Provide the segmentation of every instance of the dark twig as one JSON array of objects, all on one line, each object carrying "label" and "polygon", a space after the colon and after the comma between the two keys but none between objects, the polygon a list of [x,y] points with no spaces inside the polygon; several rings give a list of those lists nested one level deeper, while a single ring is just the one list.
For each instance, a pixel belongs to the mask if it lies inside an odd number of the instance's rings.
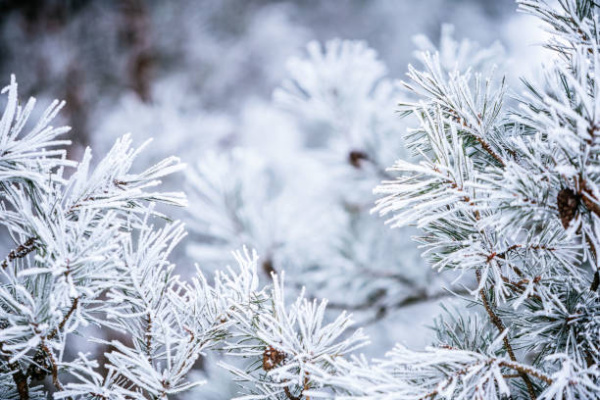
[{"label": "dark twig", "polygon": [[36,246],[35,242],[38,238],[32,237],[26,240],[25,242],[9,252],[8,256],[4,259],[1,265],[3,269],[7,268],[9,263],[10,263],[16,259],[25,257],[34,250],[35,250]]}]

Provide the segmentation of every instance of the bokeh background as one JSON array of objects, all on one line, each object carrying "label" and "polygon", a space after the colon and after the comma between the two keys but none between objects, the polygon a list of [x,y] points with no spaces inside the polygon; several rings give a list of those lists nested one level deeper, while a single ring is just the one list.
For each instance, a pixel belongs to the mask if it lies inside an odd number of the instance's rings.
[{"label": "bokeh background", "polygon": [[[358,0],[320,1],[214,0],[99,0],[0,0],[0,74],[7,83],[11,73],[16,73],[22,97],[33,95],[42,100],[57,98],[68,100],[63,116],[73,129],[71,135],[76,147],[111,143],[114,136],[130,131],[136,136],[154,136],[160,139],[169,138],[173,145],[160,150],[176,152],[183,158],[197,151],[181,142],[217,135],[224,138],[239,136],[240,127],[248,109],[258,102],[269,103],[274,88],[286,77],[286,60],[301,53],[306,43],[312,40],[325,41],[334,38],[364,40],[376,50],[394,78],[402,78],[415,50],[412,39],[417,33],[438,39],[443,22],[454,24],[457,38],[471,38],[486,46],[500,40],[510,56],[529,57],[539,34],[533,33],[535,25],[517,12],[514,0]],[[173,111],[171,118],[140,131],[140,117],[131,109],[144,106],[158,108],[163,105]]]},{"label": "bokeh background", "polygon": [[[153,137],[155,142],[140,156],[139,164],[144,167],[169,155],[178,155],[193,172],[175,176],[166,183],[169,189],[190,192],[190,209],[174,212],[190,226],[190,234],[173,255],[182,276],[193,273],[195,261],[206,271],[229,261],[229,252],[244,243],[259,249],[266,282],[270,271],[287,272],[293,298],[304,285],[309,296],[330,298],[335,312],[345,308],[354,312],[375,343],[365,351],[371,356],[380,356],[397,341],[421,348],[432,340],[426,325],[432,325],[440,304],[450,305],[439,289],[452,281],[439,281],[422,261],[416,244],[410,240],[411,231],[393,233],[367,211],[375,199],[369,193],[381,178],[380,172],[366,172],[360,163],[377,159],[364,157],[361,140],[322,140],[336,135],[336,123],[310,125],[274,101],[273,94],[291,75],[290,60],[306,57],[306,44],[312,41],[359,40],[375,50],[378,58],[373,67],[386,67],[383,77],[391,84],[404,77],[409,63],[415,63],[413,36],[422,33],[438,45],[443,24],[453,24],[455,39],[469,38],[484,47],[502,48],[501,71],[518,90],[518,77],[535,73],[529,68],[543,56],[538,46],[544,35],[535,21],[517,13],[513,0],[305,0],[289,1],[247,0],[36,0],[0,0],[0,79],[7,83],[11,74],[16,74],[21,97],[35,96],[43,105],[55,98],[67,100],[61,122],[71,126],[69,157],[78,159],[89,145],[98,157],[107,152],[116,138],[130,131],[136,144]],[[196,373],[210,382],[188,398],[228,399],[236,392],[231,380],[211,359],[200,361]],[[377,103],[377,115],[386,120],[386,140],[399,143],[408,124],[395,115],[396,101]],[[207,217],[231,212],[228,194],[235,193],[234,221],[242,226],[232,228],[230,220]],[[353,70],[351,62],[344,71]]]}]

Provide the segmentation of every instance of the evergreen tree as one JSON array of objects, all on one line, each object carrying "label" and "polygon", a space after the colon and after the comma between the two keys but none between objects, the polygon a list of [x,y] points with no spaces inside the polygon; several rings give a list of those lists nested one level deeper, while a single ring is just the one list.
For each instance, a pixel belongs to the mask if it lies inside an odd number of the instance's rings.
[{"label": "evergreen tree", "polygon": [[[359,398],[364,399],[593,399],[600,393],[600,262],[600,102],[597,97],[600,62],[599,4],[592,0],[561,0],[550,5],[543,0],[520,0],[520,9],[543,20],[553,36],[546,46],[556,55],[544,69],[540,82],[525,82],[525,93],[508,102],[505,83],[489,62],[492,51],[444,39],[439,49],[421,53],[422,69],[410,67],[401,111],[419,124],[405,134],[405,144],[413,152],[385,172],[381,166],[393,137],[378,108],[392,97],[389,83],[380,83],[384,70],[362,43],[331,42],[325,51],[311,44],[308,60],[296,61],[291,80],[277,94],[278,101],[298,112],[304,122],[327,123],[350,138],[345,166],[361,172],[351,178],[359,189],[373,178],[384,179],[374,211],[384,214],[393,228],[416,226],[425,257],[436,271],[457,271],[465,290],[460,296],[468,307],[451,310],[435,322],[436,342],[422,352],[398,345],[382,359],[370,361],[355,352],[369,341],[345,313],[329,318],[325,301],[285,294],[282,266],[310,247],[266,255],[265,262],[245,248],[234,254],[238,265],[208,278],[199,270],[189,281],[176,276],[169,254],[186,233],[182,224],[165,216],[164,205],[186,206],[184,195],[155,190],[162,178],[183,168],[176,158],[166,159],[139,173],[132,172],[133,162],[143,148],[134,149],[127,135],[92,169],[90,149],[78,164],[67,159],[59,136],[69,129],[49,126],[63,104],[55,101],[33,125],[30,120],[35,100],[19,105],[15,78],[2,92],[8,98],[0,123],[0,221],[15,244],[0,265],[0,395],[1,399],[167,399],[203,383],[189,374],[199,357],[212,350],[243,361],[223,365],[239,380],[243,399]],[[266,195],[254,199],[244,187],[246,177],[264,179],[265,166],[238,152],[213,163],[223,169],[199,169],[190,177],[206,210],[194,209],[196,227],[209,241],[200,252],[238,245],[239,236],[256,246],[266,243],[260,225]],[[382,304],[368,300],[384,286],[387,297],[394,290],[382,282],[361,284],[361,298],[368,307]],[[76,350],[77,335],[109,347],[102,357]],[[349,221],[369,221],[363,207],[348,207]],[[345,242],[373,246],[370,233]],[[258,266],[272,277],[268,285],[260,287]],[[351,278],[367,280],[370,272],[356,267]],[[240,165],[246,173],[221,185]],[[350,205],[357,199],[342,193],[340,203]],[[118,339],[107,341],[107,332],[119,333]],[[325,77],[338,86],[327,87]]]}]

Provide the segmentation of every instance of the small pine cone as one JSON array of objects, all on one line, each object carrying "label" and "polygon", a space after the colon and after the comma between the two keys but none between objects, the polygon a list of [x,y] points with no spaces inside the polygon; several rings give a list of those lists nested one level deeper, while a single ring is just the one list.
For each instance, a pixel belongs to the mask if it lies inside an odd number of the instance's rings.
[{"label": "small pine cone", "polygon": [[262,266],[263,270],[266,274],[270,276],[274,273],[276,273],[276,271],[274,267],[273,261],[271,258],[267,258],[263,261]]},{"label": "small pine cone", "polygon": [[349,153],[348,158],[349,163],[356,169],[360,169],[362,161],[365,160],[365,161],[369,159],[368,155],[364,152],[362,151],[354,150]]},{"label": "small pine cone", "polygon": [[572,189],[568,188],[563,188],[558,194],[557,199],[557,203],[559,214],[563,226],[566,230],[569,226],[570,222],[574,219],[576,214],[579,201],[579,197]]},{"label": "small pine cone", "polygon": [[268,346],[265,350],[263,357],[263,370],[268,371],[279,365],[285,358],[285,353],[283,353],[271,346]]},{"label": "small pine cone", "polygon": [[46,356],[43,351],[38,351],[35,355],[33,359],[33,363],[29,365],[27,372],[28,376],[29,376],[35,381],[41,381],[45,379],[48,374],[49,368],[48,362]]},{"label": "small pine cone", "polygon": [[600,286],[600,271],[596,269],[590,290],[593,292],[597,291],[599,286]]}]

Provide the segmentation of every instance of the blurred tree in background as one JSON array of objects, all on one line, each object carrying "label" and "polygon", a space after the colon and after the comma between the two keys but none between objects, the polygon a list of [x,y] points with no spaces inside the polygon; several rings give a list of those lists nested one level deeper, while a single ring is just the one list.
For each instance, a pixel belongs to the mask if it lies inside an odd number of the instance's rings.
[{"label": "blurred tree in background", "polygon": [[[515,9],[511,1],[477,0],[430,0],[422,2],[369,1],[315,2],[214,0],[169,2],[156,0],[91,1],[85,0],[1,0],[0,5],[0,74],[18,73],[22,94],[66,98],[67,104],[64,117],[72,128],[71,138],[79,149],[98,140],[96,114],[105,115],[104,110],[95,112],[100,104],[112,104],[127,92],[135,93],[142,102],[152,102],[158,95],[156,85],[171,76],[184,75],[189,87],[200,98],[198,108],[239,113],[249,96],[267,97],[274,86],[283,76],[283,60],[294,54],[310,39],[326,40],[336,37],[365,40],[382,55],[384,62],[400,76],[411,56],[410,37],[417,32],[439,37],[440,22],[455,22],[459,27],[466,21],[495,24]],[[483,41],[495,39],[490,30],[481,29],[473,36],[473,25],[459,29],[460,35],[478,37]]]}]

